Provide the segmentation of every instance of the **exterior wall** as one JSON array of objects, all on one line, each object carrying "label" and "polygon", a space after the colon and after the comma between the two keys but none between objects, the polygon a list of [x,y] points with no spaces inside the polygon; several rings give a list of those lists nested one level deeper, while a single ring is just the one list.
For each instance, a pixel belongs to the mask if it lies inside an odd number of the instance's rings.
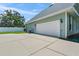
[{"label": "exterior wall", "polygon": [[[69,21],[70,19],[68,19],[68,37],[70,35],[79,33],[79,17],[77,16],[72,16],[72,31],[69,31]],[[69,18],[69,16],[67,17]]]},{"label": "exterior wall", "polygon": [[[73,15],[72,13],[72,15],[68,14],[68,20],[67,25],[68,23],[67,27],[68,27],[67,31],[68,33],[67,34],[68,36],[79,33],[79,16],[76,15],[78,14]],[[69,19],[70,21],[69,17],[72,16],[72,31],[69,30]],[[75,10],[79,13],[79,3],[75,3],[74,6]]]},{"label": "exterior wall", "polygon": [[26,24],[27,33],[28,32],[30,31],[35,32],[35,27],[36,29],[35,24],[36,23],[29,23],[31,24]]},{"label": "exterior wall", "polygon": [[[27,31],[32,30],[34,32],[36,31],[36,24],[38,24],[38,23],[51,22],[51,21],[60,20],[61,21],[61,24],[60,24],[60,35],[62,38],[65,38],[66,37],[66,33],[67,33],[67,36],[71,35],[76,33],[79,33],[79,16],[77,16],[76,14],[74,15],[72,14],[72,12],[71,12],[71,15],[69,13],[67,13],[67,17],[66,16],[65,13],[62,13],[54,16],[56,16],[48,17],[49,18],[44,19],[27,24]],[[79,3],[75,3],[73,6],[79,14]],[[69,20],[71,20],[69,19],[69,16],[72,16],[72,31],[69,30],[70,27],[70,25],[69,25]],[[66,27],[67,27],[67,30],[66,30]],[[34,19],[35,20],[38,18]],[[76,12],[74,11],[74,13]],[[68,18],[66,19],[66,18]],[[66,22],[66,21],[68,21]],[[66,23],[68,23],[66,24]],[[37,15],[38,16],[38,15]],[[62,21],[61,20],[62,20]],[[66,26],[65,26],[66,25]],[[66,32],[67,31],[67,32]]]},{"label": "exterior wall", "polygon": [[0,32],[23,32],[24,30],[24,28],[14,27],[0,27]]},{"label": "exterior wall", "polygon": [[40,23],[49,22],[57,20],[60,20],[61,21],[60,24],[61,22],[60,27],[60,35],[63,39],[65,36],[65,13],[63,13],[50,17],[48,17],[48,18],[37,21],[27,24],[27,33],[30,29],[31,30],[35,32],[36,28],[35,29],[36,24]]},{"label": "exterior wall", "polygon": [[77,17],[76,24],[76,33],[79,33],[79,17]]}]

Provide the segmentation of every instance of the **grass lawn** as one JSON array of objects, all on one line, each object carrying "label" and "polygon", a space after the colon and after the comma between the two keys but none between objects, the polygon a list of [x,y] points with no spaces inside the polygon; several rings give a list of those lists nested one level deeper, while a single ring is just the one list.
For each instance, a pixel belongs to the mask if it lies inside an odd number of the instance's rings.
[{"label": "grass lawn", "polygon": [[0,34],[25,34],[27,32],[0,32]]}]

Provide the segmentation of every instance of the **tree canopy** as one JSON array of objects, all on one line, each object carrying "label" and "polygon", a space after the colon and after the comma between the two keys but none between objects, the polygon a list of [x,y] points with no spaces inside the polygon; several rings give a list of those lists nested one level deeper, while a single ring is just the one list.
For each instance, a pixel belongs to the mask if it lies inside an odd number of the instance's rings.
[{"label": "tree canopy", "polygon": [[24,16],[23,16],[18,12],[14,10],[5,10],[3,14],[0,15],[0,26],[3,27],[23,27],[24,25],[25,20]]}]

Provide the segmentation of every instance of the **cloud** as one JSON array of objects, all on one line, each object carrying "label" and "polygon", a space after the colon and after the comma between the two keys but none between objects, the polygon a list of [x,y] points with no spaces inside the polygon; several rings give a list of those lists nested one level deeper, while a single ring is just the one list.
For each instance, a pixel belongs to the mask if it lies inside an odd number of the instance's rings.
[{"label": "cloud", "polygon": [[[18,8],[10,7],[3,5],[0,4],[0,13],[4,12],[3,11],[9,9],[17,11],[23,15],[25,17],[26,21],[26,22],[36,15],[37,14],[39,13],[37,9],[29,10],[23,10]],[[1,11],[2,11],[2,12],[1,12]]]},{"label": "cloud", "polygon": [[[9,9],[17,11],[20,13],[22,13],[20,14],[24,16],[26,20],[25,19],[26,22],[32,18],[42,10],[42,8],[40,9],[36,9],[28,10],[24,10],[19,8],[13,7],[9,7],[9,5],[5,4],[0,4],[0,9],[0,13],[3,13],[1,11],[3,11]],[[41,5],[40,3],[39,5]],[[20,5],[20,4],[19,3],[19,5]],[[23,7],[24,7],[24,6],[23,5]]]},{"label": "cloud", "polygon": [[36,11],[32,11],[24,10],[16,8],[11,7],[7,7],[3,5],[0,5],[0,10],[3,11],[9,9],[17,11],[21,13],[21,14],[25,14],[34,15],[38,13]]},{"label": "cloud", "polygon": [[33,9],[32,12],[39,12],[43,9]]}]

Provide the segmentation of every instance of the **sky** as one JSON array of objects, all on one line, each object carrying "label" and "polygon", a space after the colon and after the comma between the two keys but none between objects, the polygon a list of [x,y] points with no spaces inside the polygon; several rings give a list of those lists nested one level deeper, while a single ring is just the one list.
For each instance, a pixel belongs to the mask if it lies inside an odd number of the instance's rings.
[{"label": "sky", "polygon": [[11,9],[17,11],[23,16],[25,17],[25,20],[26,22],[35,16],[43,10],[45,9],[50,5],[52,4],[48,3],[0,3],[0,14],[4,12],[4,10]]}]

